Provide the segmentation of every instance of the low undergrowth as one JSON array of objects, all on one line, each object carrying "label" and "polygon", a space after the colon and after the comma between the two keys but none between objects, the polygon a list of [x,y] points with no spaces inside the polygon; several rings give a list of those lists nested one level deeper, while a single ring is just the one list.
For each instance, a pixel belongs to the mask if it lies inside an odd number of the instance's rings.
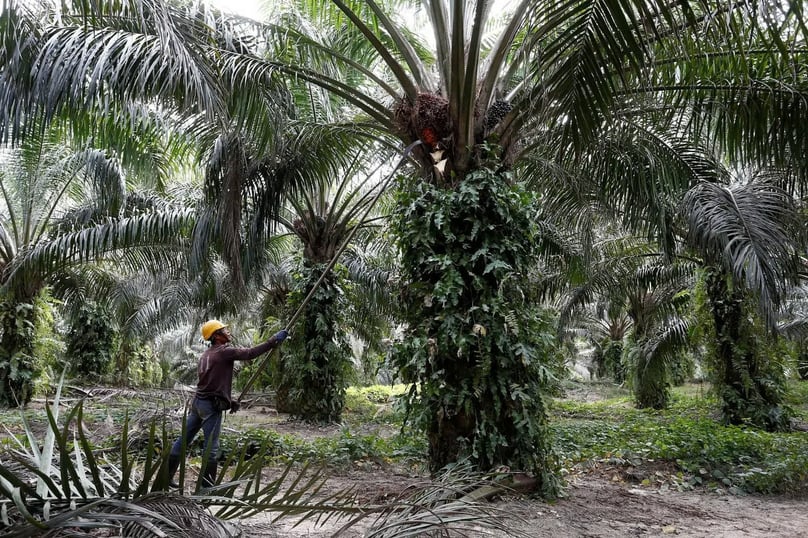
[{"label": "low undergrowth", "polygon": [[270,447],[265,453],[266,464],[285,463],[299,461],[306,461],[340,467],[352,465],[363,466],[369,464],[399,464],[418,467],[425,462],[426,449],[426,441],[419,436],[400,432],[388,437],[377,434],[357,434],[349,428],[343,428],[337,435],[320,437],[313,439],[304,439],[292,434],[280,434],[270,429],[249,429],[237,435],[224,435],[221,442],[223,454],[245,446],[258,448],[264,445]]},{"label": "low undergrowth", "polygon": [[[673,463],[676,470],[665,478],[666,485],[682,489],[701,487],[738,493],[771,493],[804,492],[808,483],[808,436],[802,431],[783,433],[770,433],[755,428],[724,425],[718,422],[718,403],[708,396],[695,397],[679,389],[670,408],[663,411],[639,410],[632,407],[628,396],[587,403],[564,400],[557,400],[552,408],[551,425],[556,449],[569,469],[591,466],[593,462],[629,467],[652,466],[661,462]],[[791,399],[797,416],[804,417],[806,400]],[[794,383],[792,393],[805,394],[807,383]],[[648,485],[659,482],[657,472],[656,479],[645,478],[641,483]]]},{"label": "low undergrowth", "polygon": [[[808,434],[804,431],[808,412],[808,382],[792,382],[786,401],[793,409],[798,430],[790,433],[770,433],[753,428],[722,425],[719,421],[719,404],[703,386],[693,385],[674,389],[671,407],[663,411],[634,409],[630,395],[611,386],[601,390],[603,384],[584,384],[574,388],[591,396],[593,391],[601,391],[607,398],[594,401],[580,401],[565,397],[555,398],[550,410],[550,430],[554,449],[566,473],[585,473],[597,469],[654,469],[653,473],[640,474],[639,485],[685,490],[699,488],[736,493],[804,493],[808,484]],[[244,449],[260,454],[265,465],[286,465],[292,462],[311,462],[337,468],[355,467],[370,470],[392,465],[409,468],[416,472],[425,473],[427,448],[425,435],[402,427],[403,415],[395,404],[395,396],[404,392],[405,386],[375,386],[348,390],[342,424],[317,435],[301,435],[288,422],[283,433],[266,422],[250,423],[250,418],[236,414],[239,420],[229,419],[221,440],[224,456]],[[86,400],[84,419],[91,444],[102,449],[118,442],[123,418],[128,413],[132,425],[137,413],[154,416],[182,405],[181,398],[148,410],[148,400],[128,395],[115,400],[108,397]],[[0,451],[13,445],[9,436],[18,430],[19,411],[1,412],[6,431],[0,432]],[[178,433],[182,416],[172,416],[168,423],[170,435]],[[201,454],[202,435],[189,449],[192,460]],[[39,422],[36,410],[25,411],[29,425]],[[129,438],[137,438],[133,428]]]},{"label": "low undergrowth", "polygon": [[[640,483],[646,486],[658,485],[681,490],[701,488],[738,494],[803,492],[808,484],[808,436],[802,431],[787,433],[770,433],[755,428],[724,425],[719,422],[718,403],[703,385],[690,385],[674,389],[670,409],[660,411],[635,409],[630,395],[608,388],[609,399],[586,402],[557,398],[551,408],[550,425],[555,451],[568,472],[582,472],[595,466],[672,469],[667,473],[657,471]],[[381,464],[403,464],[424,469],[427,447],[422,433],[401,430],[403,417],[392,402],[404,388],[377,386],[349,391],[343,427],[334,435],[307,440],[292,434],[280,434],[271,430],[248,429],[223,441],[225,447],[270,441],[272,460],[280,462],[312,460],[335,466]],[[808,416],[808,382],[793,382],[789,392],[789,402],[799,420]],[[393,434],[384,436],[377,432],[357,433],[369,423],[386,425]]]}]

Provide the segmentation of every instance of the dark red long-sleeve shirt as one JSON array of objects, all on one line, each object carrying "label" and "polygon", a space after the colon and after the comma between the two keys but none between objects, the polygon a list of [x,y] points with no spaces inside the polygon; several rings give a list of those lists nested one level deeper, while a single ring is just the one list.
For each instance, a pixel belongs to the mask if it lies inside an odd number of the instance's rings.
[{"label": "dark red long-sleeve shirt", "polygon": [[273,337],[267,341],[252,348],[240,348],[225,344],[214,345],[209,348],[201,355],[198,365],[198,383],[196,393],[197,397],[204,398],[221,397],[229,402],[231,398],[232,382],[235,361],[247,361],[259,356],[274,347],[277,343]]}]

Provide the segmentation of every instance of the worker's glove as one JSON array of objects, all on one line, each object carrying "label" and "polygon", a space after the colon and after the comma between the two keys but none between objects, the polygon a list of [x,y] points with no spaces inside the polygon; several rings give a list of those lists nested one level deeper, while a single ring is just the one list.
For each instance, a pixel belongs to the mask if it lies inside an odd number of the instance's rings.
[{"label": "worker's glove", "polygon": [[239,401],[233,400],[230,404],[230,408],[229,412],[232,414],[237,412],[240,409],[241,405]]},{"label": "worker's glove", "polygon": [[276,343],[280,343],[288,337],[288,332],[284,329],[282,329],[282,330],[276,333],[273,337]]}]

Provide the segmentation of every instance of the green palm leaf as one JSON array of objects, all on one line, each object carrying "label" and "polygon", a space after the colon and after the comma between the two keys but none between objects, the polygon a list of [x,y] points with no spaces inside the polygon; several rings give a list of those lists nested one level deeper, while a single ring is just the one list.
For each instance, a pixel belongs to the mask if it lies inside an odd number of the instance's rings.
[{"label": "green palm leaf", "polygon": [[725,185],[706,183],[698,184],[685,196],[684,205],[689,222],[688,241],[712,263],[719,263],[739,282],[743,282],[748,289],[760,297],[759,305],[764,318],[770,326],[774,323],[774,316],[783,296],[783,284],[789,282],[800,266],[797,255],[800,236],[798,221],[792,197],[782,190],[766,182],[753,181],[748,183]]},{"label": "green palm leaf", "polygon": [[152,214],[106,222],[74,232],[62,234],[51,240],[43,240],[33,245],[21,255],[17,257],[9,269],[4,287],[12,287],[16,280],[28,274],[46,274],[52,267],[84,263],[98,259],[105,254],[122,248],[165,244],[181,235],[191,222],[192,213],[186,209],[180,209],[170,213]]}]

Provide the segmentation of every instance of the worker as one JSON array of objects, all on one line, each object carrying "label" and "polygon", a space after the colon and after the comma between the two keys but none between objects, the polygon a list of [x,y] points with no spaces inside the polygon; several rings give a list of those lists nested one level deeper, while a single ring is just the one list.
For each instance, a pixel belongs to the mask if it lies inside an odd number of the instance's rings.
[{"label": "worker", "polygon": [[[215,484],[218,462],[219,441],[222,424],[222,412],[229,410],[234,413],[239,408],[239,402],[231,400],[231,390],[235,361],[249,361],[279,345],[289,335],[286,330],[279,331],[265,342],[251,348],[243,348],[231,346],[232,337],[227,325],[215,319],[204,322],[201,328],[202,338],[210,344],[200,357],[197,370],[198,380],[196,391],[187,415],[184,445],[189,446],[201,428],[204,435],[204,452],[208,460],[203,462],[201,487],[210,487]],[[168,460],[169,486],[176,488],[180,486],[173,480],[180,463],[183,440],[181,436],[173,443]]]}]

